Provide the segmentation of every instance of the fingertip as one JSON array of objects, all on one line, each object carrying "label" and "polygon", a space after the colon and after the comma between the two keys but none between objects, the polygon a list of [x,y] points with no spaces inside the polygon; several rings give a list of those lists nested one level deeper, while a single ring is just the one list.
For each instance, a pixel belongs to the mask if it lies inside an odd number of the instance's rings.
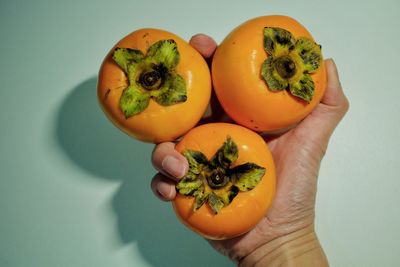
[{"label": "fingertip", "polygon": [[343,89],[340,81],[337,67],[335,61],[331,58],[325,60],[326,71],[327,75],[327,81],[326,90],[321,102],[328,105],[329,106],[338,106],[347,105],[348,107],[348,101],[343,91]]},{"label": "fingertip", "polygon": [[332,64],[336,65],[334,59],[332,58],[327,58],[326,60],[325,58],[325,63]]},{"label": "fingertip", "polygon": [[207,59],[212,57],[217,47],[217,44],[214,39],[207,35],[200,33],[193,36],[192,36],[189,42],[203,57]]},{"label": "fingertip", "polygon": [[173,153],[174,148],[174,144],[171,142],[165,142],[163,143],[157,144],[154,148],[152,152],[152,156],[151,157],[152,163],[156,170],[161,171],[162,167],[161,163],[166,154],[170,154]]},{"label": "fingertip", "polygon": [[169,155],[168,155],[162,160],[161,165],[163,170],[172,176],[179,179],[183,177],[186,174],[187,170],[187,164],[185,164],[182,160],[177,158],[177,157]]},{"label": "fingertip", "polygon": [[157,194],[160,199],[164,201],[170,201],[174,199],[175,195],[175,190],[173,186],[164,182],[159,182],[156,187]]},{"label": "fingertip", "polygon": [[152,162],[155,169],[174,180],[178,180],[183,177],[186,173],[188,169],[188,163],[185,157],[177,151],[175,149],[175,144],[170,142],[165,142],[167,143],[162,143],[156,146],[152,154]]},{"label": "fingertip", "polygon": [[328,74],[328,78],[330,77],[332,81],[333,76],[340,84],[340,82],[339,75],[336,63],[335,63],[334,59],[330,58],[329,58],[325,60],[325,64],[327,69]]},{"label": "fingertip", "polygon": [[153,177],[151,184],[151,188],[154,194],[160,199],[164,201],[171,201],[175,198],[176,194],[175,185],[172,181],[162,175],[162,174],[159,173]]}]

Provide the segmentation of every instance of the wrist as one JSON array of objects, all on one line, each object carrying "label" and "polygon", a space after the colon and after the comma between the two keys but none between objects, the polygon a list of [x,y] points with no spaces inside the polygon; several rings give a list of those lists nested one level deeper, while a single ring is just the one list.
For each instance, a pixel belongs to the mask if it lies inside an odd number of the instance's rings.
[{"label": "wrist", "polygon": [[242,267],[253,267],[283,266],[317,266],[319,267],[328,266],[327,260],[316,234],[314,230],[314,224],[307,227],[277,238],[259,247],[243,259],[238,265]]}]

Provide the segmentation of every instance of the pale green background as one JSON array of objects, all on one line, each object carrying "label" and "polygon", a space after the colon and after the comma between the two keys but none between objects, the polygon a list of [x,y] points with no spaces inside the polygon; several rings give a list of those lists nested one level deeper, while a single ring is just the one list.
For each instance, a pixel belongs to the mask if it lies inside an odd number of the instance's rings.
[{"label": "pale green background", "polygon": [[400,5],[398,0],[365,1],[338,0],[334,1],[303,0],[275,1],[93,1],[5,1],[0,2],[0,267],[117,266],[235,266],[231,262],[213,251],[203,239],[194,235],[178,223],[169,204],[156,200],[149,188],[149,182],[155,172],[149,162],[152,146],[135,141],[118,131],[107,121],[97,105],[95,95],[96,75],[103,57],[115,42],[133,30],[143,27],[157,27],[172,31],[188,40],[193,33],[203,32],[212,35],[219,43],[233,27],[252,17],[269,14],[285,14],[295,17],[307,27],[322,46],[325,57],[335,57],[352,108],[333,136],[321,168],[317,204],[317,230],[332,266],[400,266],[400,260],[400,200],[400,141],[399,66],[400,58],[399,17]]}]

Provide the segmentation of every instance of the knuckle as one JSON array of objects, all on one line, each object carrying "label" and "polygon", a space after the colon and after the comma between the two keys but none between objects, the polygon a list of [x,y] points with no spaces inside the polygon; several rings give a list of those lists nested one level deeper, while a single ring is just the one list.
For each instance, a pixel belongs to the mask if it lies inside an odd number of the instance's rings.
[{"label": "knuckle", "polygon": [[344,108],[345,113],[349,110],[350,106],[350,103],[347,97],[344,97],[343,110]]}]

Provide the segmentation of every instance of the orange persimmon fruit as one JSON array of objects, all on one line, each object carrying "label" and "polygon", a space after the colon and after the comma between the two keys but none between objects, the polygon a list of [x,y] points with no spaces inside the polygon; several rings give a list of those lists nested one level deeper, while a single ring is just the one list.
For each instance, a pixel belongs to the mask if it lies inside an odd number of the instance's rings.
[{"label": "orange persimmon fruit", "polygon": [[286,16],[274,15],[254,18],[242,24],[233,30],[222,42],[215,52],[212,64],[212,80],[218,99],[226,112],[235,122],[258,132],[279,132],[294,126],[309,114],[319,103],[324,93],[326,85],[326,72],[321,53],[321,47],[316,43],[307,29],[294,19]]},{"label": "orange persimmon fruit", "polygon": [[207,238],[215,240],[226,239],[241,235],[249,231],[265,216],[274,196],[276,179],[274,161],[266,143],[258,134],[244,127],[238,125],[225,123],[212,123],[199,126],[189,131],[176,146],[177,151],[181,152],[189,161],[189,170],[186,176],[176,185],[177,195],[173,202],[173,207],[179,220],[190,229]]},{"label": "orange persimmon fruit", "polygon": [[158,29],[141,29],[131,33],[118,42],[111,50],[103,61],[99,73],[97,92],[98,100],[102,109],[110,120],[120,129],[131,136],[142,141],[156,143],[175,140],[196,125],[206,110],[211,94],[211,80],[209,68],[201,55],[185,41],[173,33]]}]

